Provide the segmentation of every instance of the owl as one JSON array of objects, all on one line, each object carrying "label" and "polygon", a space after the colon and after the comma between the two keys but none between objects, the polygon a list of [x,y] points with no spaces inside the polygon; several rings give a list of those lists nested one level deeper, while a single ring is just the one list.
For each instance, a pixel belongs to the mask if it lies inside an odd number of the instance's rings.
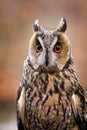
[{"label": "owl", "polygon": [[17,95],[16,105],[17,113],[17,124],[18,130],[86,130],[87,128],[87,103],[85,98],[84,91],[80,84],[78,77],[76,73],[72,56],[72,50],[71,43],[65,32],[67,28],[67,24],[65,19],[63,18],[62,17],[58,25],[57,29],[53,30],[46,30],[41,26],[39,25],[38,20],[36,20],[33,26],[33,35],[30,40],[29,45],[29,52],[27,57],[25,61],[24,60],[23,71],[19,89]]}]

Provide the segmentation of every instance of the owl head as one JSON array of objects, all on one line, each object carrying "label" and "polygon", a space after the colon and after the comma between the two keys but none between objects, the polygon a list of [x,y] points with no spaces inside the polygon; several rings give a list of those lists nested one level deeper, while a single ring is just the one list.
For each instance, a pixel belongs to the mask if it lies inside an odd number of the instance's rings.
[{"label": "owl head", "polygon": [[66,20],[63,18],[62,17],[58,25],[57,29],[53,30],[45,30],[43,27],[39,25],[38,20],[36,20],[33,26],[33,35],[30,40],[29,47],[29,58],[30,62],[35,70],[52,71],[62,70],[66,64],[67,62],[71,57],[71,44],[68,38],[65,33],[67,27]]}]

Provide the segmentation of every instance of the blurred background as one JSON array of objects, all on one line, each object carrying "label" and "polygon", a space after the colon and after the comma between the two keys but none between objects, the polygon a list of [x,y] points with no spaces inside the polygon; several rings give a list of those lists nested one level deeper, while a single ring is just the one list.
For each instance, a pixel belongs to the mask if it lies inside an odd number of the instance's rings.
[{"label": "blurred background", "polygon": [[87,52],[87,1],[85,0],[84,1],[80,0],[42,0],[0,0],[0,130],[17,130],[16,125],[16,112],[15,106],[16,96],[20,81],[21,77],[22,69],[23,62],[26,57],[28,52],[28,48],[29,40],[32,35],[32,26],[34,22],[37,18],[39,19],[39,23],[47,29],[55,29],[57,26],[59,21],[62,16],[66,18],[68,26],[67,31],[68,32],[66,32],[70,39],[72,44],[73,57],[74,57],[75,64],[81,83],[84,88],[86,96],[87,96],[87,87],[86,89],[87,83]]}]

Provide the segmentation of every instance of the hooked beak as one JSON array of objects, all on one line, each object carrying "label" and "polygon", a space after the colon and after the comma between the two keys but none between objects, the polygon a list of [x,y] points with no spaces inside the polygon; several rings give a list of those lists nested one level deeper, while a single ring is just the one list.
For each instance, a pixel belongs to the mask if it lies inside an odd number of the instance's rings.
[{"label": "hooked beak", "polygon": [[45,64],[47,67],[49,63],[48,58],[48,50],[46,50],[45,62]]}]

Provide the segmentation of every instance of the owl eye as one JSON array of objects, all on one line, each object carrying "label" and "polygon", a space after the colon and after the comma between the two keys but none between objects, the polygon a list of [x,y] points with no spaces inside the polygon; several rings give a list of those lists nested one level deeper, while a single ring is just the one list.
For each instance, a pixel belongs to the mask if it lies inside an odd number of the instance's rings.
[{"label": "owl eye", "polygon": [[43,50],[41,44],[40,45],[39,40],[36,45],[36,52],[38,53],[42,51]]},{"label": "owl eye", "polygon": [[62,47],[61,46],[56,44],[53,49],[54,52],[56,53],[60,53],[62,51]]}]

